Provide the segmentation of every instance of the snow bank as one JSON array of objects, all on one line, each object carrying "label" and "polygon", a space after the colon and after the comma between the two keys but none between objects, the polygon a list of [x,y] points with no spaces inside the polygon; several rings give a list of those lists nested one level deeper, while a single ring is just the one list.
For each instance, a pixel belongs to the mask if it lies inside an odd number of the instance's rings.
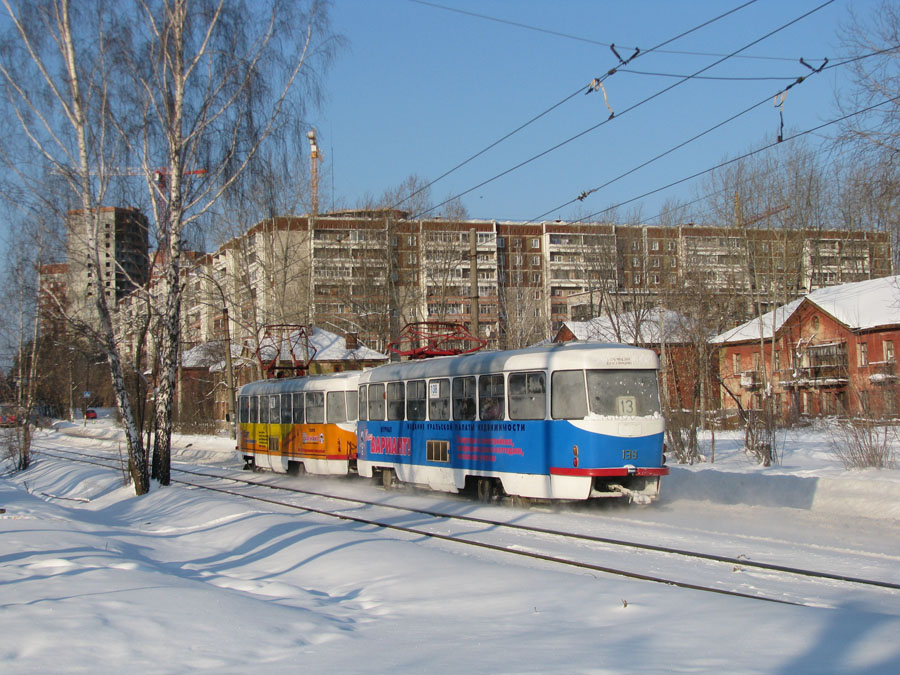
[{"label": "snow bank", "polygon": [[[743,454],[743,435],[741,431],[716,432],[715,462],[695,465],[670,465],[670,475],[663,478],[661,499],[665,501],[688,500],[734,505],[785,507],[832,515],[844,515],[900,520],[900,470],[844,470],[830,449],[830,433],[825,423],[818,427],[782,431],[778,441],[779,465],[763,468]],[[241,464],[235,450],[234,440],[226,436],[188,436],[175,434],[173,444],[179,458],[187,461],[222,464],[238,468]],[[111,417],[88,421],[87,425],[58,422],[53,426],[59,433],[78,438],[104,441],[114,448],[122,440],[122,433]],[[700,439],[701,451],[707,458],[711,455],[711,439],[708,434]]]},{"label": "snow bank", "polygon": [[859,478],[850,473],[838,478],[768,473],[736,473],[710,468],[696,470],[674,466],[669,476],[663,479],[661,500],[693,500],[729,504],[797,508],[825,514],[857,516],[900,520],[900,482],[880,478],[877,471],[858,472]]}]

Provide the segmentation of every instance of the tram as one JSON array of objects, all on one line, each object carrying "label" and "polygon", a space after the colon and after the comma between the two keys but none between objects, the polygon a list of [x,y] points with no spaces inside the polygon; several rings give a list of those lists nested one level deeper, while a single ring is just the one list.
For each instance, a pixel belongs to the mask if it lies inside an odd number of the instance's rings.
[{"label": "tram", "polygon": [[562,343],[512,351],[484,352],[383,365],[358,375],[357,469],[361,476],[380,478],[386,486],[396,481],[452,492],[472,490],[484,501],[504,495],[564,501],[617,496],[645,504],[658,496],[660,476],[668,474],[663,451],[665,423],[660,410],[657,356],[652,350],[617,344]]},{"label": "tram", "polygon": [[269,469],[281,473],[348,474],[356,461],[356,436],[357,386],[360,373],[356,371],[327,375],[263,380],[247,384],[238,391],[238,448],[248,468]]}]

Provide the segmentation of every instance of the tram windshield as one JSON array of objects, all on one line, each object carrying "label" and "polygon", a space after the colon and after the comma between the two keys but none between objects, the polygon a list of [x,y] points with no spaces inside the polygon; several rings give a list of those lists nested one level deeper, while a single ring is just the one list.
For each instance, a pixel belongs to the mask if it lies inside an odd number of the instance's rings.
[{"label": "tram windshield", "polygon": [[605,416],[650,416],[660,412],[657,370],[586,370],[589,406],[592,413]]}]

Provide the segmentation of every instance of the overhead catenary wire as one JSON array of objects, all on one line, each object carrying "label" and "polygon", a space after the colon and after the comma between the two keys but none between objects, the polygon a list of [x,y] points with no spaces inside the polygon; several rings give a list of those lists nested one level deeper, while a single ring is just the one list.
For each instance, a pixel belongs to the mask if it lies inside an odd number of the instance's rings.
[{"label": "overhead catenary wire", "polygon": [[[582,191],[579,195],[562,204],[556,206],[525,222],[534,222],[539,221],[550,214],[584,199],[596,192],[605,188],[679,149],[680,149],[772,100],[773,95],[768,95],[759,101],[684,141],[666,150],[594,188]],[[801,63],[813,72],[809,75],[798,77],[789,85],[774,94],[776,101],[781,97],[782,103],[784,94],[795,86],[804,82],[813,75],[820,73],[824,70],[846,65],[859,60],[879,55],[900,47],[900,46],[885,49],[846,59],[838,63],[829,65],[827,57],[818,68],[814,68],[800,59]]]},{"label": "overhead catenary wire", "polygon": [[[577,90],[530,119],[518,127],[456,165],[442,174],[411,193],[395,204],[396,208],[441,180],[487,152],[548,114],[570,100],[585,88],[583,84]],[[608,47],[617,57],[620,63],[610,69],[602,76],[593,80],[590,86],[595,82],[602,87],[602,82],[617,71],[619,67],[632,61],[639,56],[660,51],[662,47],[705,27],[758,1],[748,0],[748,1],[676,35],[643,52],[638,48],[631,48],[634,52],[630,58],[623,60],[616,50],[614,43],[596,43]]]},{"label": "overhead catenary wire", "polygon": [[[703,75],[692,78],[698,80],[721,81],[784,81],[796,79],[794,76],[701,76]],[[672,73],[667,73],[644,71],[623,68],[618,71],[628,74],[648,76],[665,77],[674,79],[688,77],[688,75]]]},{"label": "overhead catenary wire", "polygon": [[610,206],[573,221],[567,221],[573,223],[584,222],[602,213],[634,202],[716,170],[766,151],[776,146],[816,132],[822,129],[859,115],[864,114],[889,103],[900,101],[900,96],[883,100],[878,103],[842,116],[811,128],[791,135],[784,138],[780,141],[776,141],[765,145],[755,150],[749,151],[738,156],[719,163],[713,166],[639,195]]},{"label": "overhead catenary wire", "polygon": [[[612,43],[604,42],[560,31],[556,31],[515,21],[500,18],[481,13],[448,6],[425,0],[408,0],[417,4],[455,13],[550,35],[594,45],[606,47],[610,47]],[[686,50],[678,50],[656,49],[661,53],[689,56],[714,57],[724,56],[720,53]],[[739,55],[735,57],[750,60],[763,60],[793,62],[795,58],[760,55]],[[736,8],[732,12],[740,9],[756,1],[752,0]],[[633,50],[635,47],[620,46],[620,48]]]},{"label": "overhead catenary wire", "polygon": [[[662,158],[716,130],[768,102],[772,99],[772,95],[767,95],[762,100],[727,118],[684,141],[675,145],[625,172],[620,174],[598,186],[581,192],[578,196],[543,213],[526,222],[539,221],[547,215],[572,204],[578,201],[582,201],[592,194],[628,176]],[[777,101],[779,96],[783,97],[792,87],[805,81],[810,76],[796,77],[793,83],[780,90],[774,95]],[[819,68],[813,71],[813,75],[819,73],[827,63],[827,58],[824,64]]]},{"label": "overhead catenary wire", "polygon": [[600,122],[493,176],[413,216],[414,219],[431,212],[450,202],[493,182],[546,155],[584,136],[589,133],[653,100],[747,49],[755,45],[813,14],[836,1],[827,0],[821,4],[760,37],[749,42],[727,55],[720,58],[708,65],[632,105],[616,115]]}]

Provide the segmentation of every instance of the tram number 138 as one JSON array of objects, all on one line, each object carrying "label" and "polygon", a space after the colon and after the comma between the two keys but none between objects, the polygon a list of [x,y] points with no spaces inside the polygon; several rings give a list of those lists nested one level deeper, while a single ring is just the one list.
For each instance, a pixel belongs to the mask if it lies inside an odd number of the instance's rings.
[{"label": "tram number 138", "polygon": [[638,451],[630,449],[626,449],[622,450],[622,460],[638,460]]}]

